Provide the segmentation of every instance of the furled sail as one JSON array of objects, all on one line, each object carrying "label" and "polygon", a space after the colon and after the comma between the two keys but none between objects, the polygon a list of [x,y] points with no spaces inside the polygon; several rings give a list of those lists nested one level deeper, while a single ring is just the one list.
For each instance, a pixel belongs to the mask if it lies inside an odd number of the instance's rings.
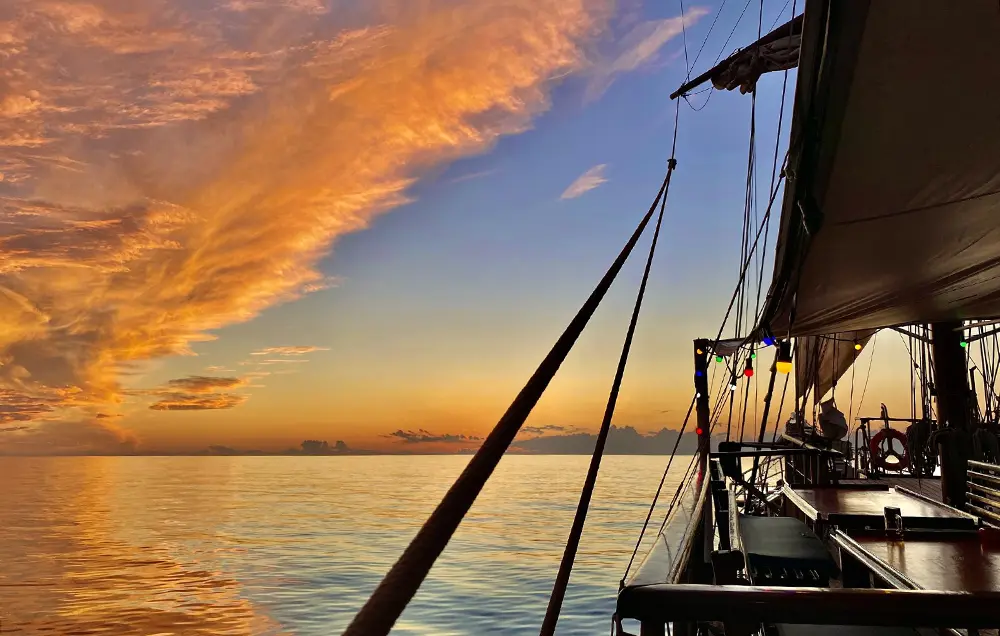
[{"label": "furled sail", "polygon": [[765,73],[786,70],[796,67],[798,61],[803,19],[801,14],[789,22],[775,29],[754,43],[734,53],[726,59],[701,75],[687,82],[671,95],[671,100],[685,94],[709,80],[717,90],[732,90],[738,87],[744,94],[753,90],[759,77]]},{"label": "furled sail", "polygon": [[811,0],[806,4],[789,159],[774,273],[761,325],[779,337],[841,333],[910,323],[994,318],[1000,316],[1000,42],[1000,7],[995,0],[892,0],[839,2]]},{"label": "furled sail", "polygon": [[814,391],[813,396],[819,402],[851,367],[864,347],[877,330],[873,329],[840,333],[827,336],[810,336],[797,338],[795,342],[796,380],[796,395],[800,399]]}]

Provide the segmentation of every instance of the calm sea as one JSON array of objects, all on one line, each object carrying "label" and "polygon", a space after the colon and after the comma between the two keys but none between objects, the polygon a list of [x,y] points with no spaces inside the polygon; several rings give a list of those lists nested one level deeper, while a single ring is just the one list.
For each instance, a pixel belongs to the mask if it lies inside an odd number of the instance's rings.
[{"label": "calm sea", "polygon": [[[0,458],[0,631],[5,634],[224,635],[328,635],[340,633],[467,462],[468,456],[386,456],[378,457],[244,457]],[[512,456],[505,459],[393,632],[426,635],[537,633],[589,459],[582,456]],[[667,458],[616,455],[605,459],[559,626],[559,634],[600,634],[609,631],[615,593]],[[668,499],[688,459],[678,458],[663,499]]]}]

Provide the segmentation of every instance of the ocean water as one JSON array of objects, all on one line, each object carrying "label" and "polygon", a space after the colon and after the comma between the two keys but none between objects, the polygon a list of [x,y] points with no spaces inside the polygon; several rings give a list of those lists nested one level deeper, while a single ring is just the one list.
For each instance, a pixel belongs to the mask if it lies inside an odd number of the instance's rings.
[{"label": "ocean water", "polygon": [[[380,456],[376,457],[112,457],[0,458],[0,633],[68,635],[329,635],[341,632],[468,461],[469,456]],[[514,456],[506,457],[393,631],[394,635],[537,634],[589,460],[585,456]],[[605,458],[559,625],[559,635],[608,633],[615,594],[666,462],[665,456],[615,456]],[[677,457],[661,499],[669,499],[689,458]]]}]

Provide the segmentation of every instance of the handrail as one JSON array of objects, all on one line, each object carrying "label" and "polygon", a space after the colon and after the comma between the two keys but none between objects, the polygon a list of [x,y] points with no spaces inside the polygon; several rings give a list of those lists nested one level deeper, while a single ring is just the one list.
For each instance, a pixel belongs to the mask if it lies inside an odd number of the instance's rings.
[{"label": "handrail", "polygon": [[803,449],[821,454],[844,455],[841,451],[834,449],[825,449],[814,446],[803,441],[787,433],[781,433],[780,437],[784,440]]},{"label": "handrail", "polygon": [[968,463],[970,467],[974,468],[978,468],[981,470],[990,471],[1000,473],[1000,466],[984,462],[973,460],[969,460]]},{"label": "handrail", "polygon": [[885,626],[900,626],[934,628],[994,628],[1000,619],[1000,592],[953,592],[918,590],[895,590],[840,588],[804,588],[676,584],[672,585],[652,585],[625,589],[619,594],[617,612],[620,617],[648,622],[723,621],[738,617],[740,621],[753,622],[800,624]]},{"label": "handrail", "polygon": [[[965,508],[985,522],[995,526],[1000,526],[1000,491],[996,490],[1000,485],[1000,466],[975,460],[969,460],[967,474],[968,498],[974,501],[966,501]],[[985,481],[984,485],[974,480]]]},{"label": "handrail", "polygon": [[890,566],[870,553],[848,535],[834,528],[830,533],[829,537],[832,542],[843,551],[848,553],[855,559],[882,580],[897,589],[922,589],[919,585],[903,573]]}]

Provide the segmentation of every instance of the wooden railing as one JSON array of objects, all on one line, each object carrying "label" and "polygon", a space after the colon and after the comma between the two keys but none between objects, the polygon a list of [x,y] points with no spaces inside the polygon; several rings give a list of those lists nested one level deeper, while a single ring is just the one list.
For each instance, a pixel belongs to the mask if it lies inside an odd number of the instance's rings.
[{"label": "wooden railing", "polygon": [[756,587],[750,586],[676,584],[672,585],[654,585],[623,589],[618,598],[618,616],[648,623],[707,621],[734,621],[764,623],[922,627],[927,628],[995,628],[1000,617],[1000,592],[952,592],[909,590]]},{"label": "wooden railing", "polygon": [[995,526],[1000,526],[1000,466],[984,462],[969,460],[969,464],[967,485],[968,489],[966,506],[969,512],[978,516],[985,522]]}]

